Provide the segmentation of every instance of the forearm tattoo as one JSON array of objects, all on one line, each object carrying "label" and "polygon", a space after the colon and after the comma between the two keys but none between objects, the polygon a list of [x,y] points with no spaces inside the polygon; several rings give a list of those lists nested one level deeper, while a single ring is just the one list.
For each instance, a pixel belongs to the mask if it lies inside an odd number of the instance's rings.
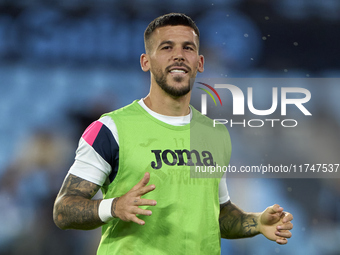
[{"label": "forearm tattoo", "polygon": [[221,237],[231,239],[238,238],[251,237],[259,233],[257,230],[258,220],[258,215],[250,213],[245,213],[232,203],[229,200],[228,202],[220,206],[220,214],[219,221],[220,225]]},{"label": "forearm tattoo", "polygon": [[100,219],[98,215],[98,209],[100,200],[90,200],[96,194],[100,187],[97,185],[92,183],[70,174],[65,180],[55,202],[53,215],[55,223],[59,227],[63,229],[80,229],[87,230],[96,228],[104,224]]},{"label": "forearm tattoo", "polygon": [[116,214],[116,204],[119,198],[120,197],[118,197],[114,199],[112,203],[112,215],[113,217],[117,217]]}]

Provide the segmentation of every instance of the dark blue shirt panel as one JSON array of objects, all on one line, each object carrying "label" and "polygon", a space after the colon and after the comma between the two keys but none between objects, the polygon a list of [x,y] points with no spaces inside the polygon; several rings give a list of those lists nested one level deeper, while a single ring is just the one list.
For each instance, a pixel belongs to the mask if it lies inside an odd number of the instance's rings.
[{"label": "dark blue shirt panel", "polygon": [[112,133],[107,126],[103,125],[102,126],[92,146],[97,153],[108,163],[109,163],[112,169],[112,171],[110,175],[109,176],[110,182],[112,182],[116,176],[118,171],[119,157],[119,147]]}]

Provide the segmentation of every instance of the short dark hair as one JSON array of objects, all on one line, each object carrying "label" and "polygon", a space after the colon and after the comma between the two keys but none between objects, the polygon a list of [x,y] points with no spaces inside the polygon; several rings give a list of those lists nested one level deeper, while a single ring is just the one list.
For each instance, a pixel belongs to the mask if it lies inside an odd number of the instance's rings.
[{"label": "short dark hair", "polygon": [[199,30],[194,21],[188,16],[184,14],[180,13],[170,13],[158,17],[151,22],[150,23],[146,29],[144,33],[144,40],[146,51],[147,49],[147,43],[151,36],[154,31],[158,28],[168,26],[176,26],[181,25],[191,27],[195,32],[199,39]]}]

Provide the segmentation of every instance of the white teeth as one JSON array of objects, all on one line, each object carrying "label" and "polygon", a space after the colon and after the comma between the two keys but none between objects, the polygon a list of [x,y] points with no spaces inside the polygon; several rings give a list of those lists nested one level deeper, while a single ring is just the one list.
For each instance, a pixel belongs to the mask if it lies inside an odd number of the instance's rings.
[{"label": "white teeth", "polygon": [[174,70],[169,71],[172,73],[185,73],[185,71],[183,70],[174,69]]}]

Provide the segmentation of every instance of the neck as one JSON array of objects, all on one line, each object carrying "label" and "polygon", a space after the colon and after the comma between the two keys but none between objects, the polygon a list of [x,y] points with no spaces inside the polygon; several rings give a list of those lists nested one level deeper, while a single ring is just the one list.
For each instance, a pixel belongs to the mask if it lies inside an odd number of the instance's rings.
[{"label": "neck", "polygon": [[191,92],[183,96],[176,98],[172,97],[162,90],[153,89],[153,86],[151,86],[150,93],[144,98],[144,102],[148,108],[149,108],[153,111],[163,115],[170,116],[184,116],[190,113],[189,105],[190,101],[190,96]]}]

